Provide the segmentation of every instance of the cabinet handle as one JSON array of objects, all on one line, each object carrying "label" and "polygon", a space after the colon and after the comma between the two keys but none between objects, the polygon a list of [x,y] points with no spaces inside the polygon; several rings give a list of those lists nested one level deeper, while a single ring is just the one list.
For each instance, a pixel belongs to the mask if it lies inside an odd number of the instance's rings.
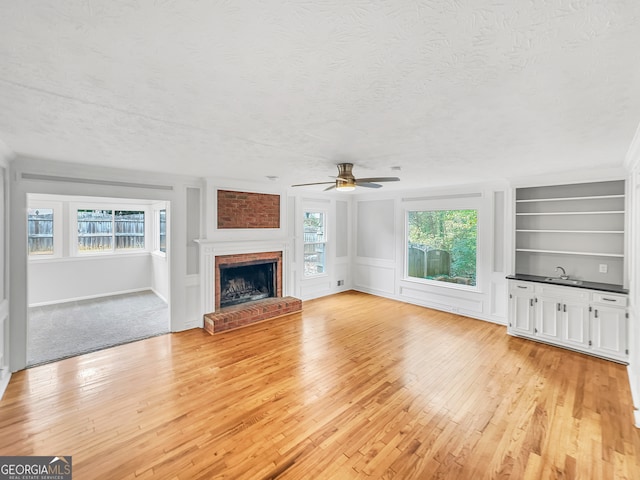
[{"label": "cabinet handle", "polygon": [[567,309],[566,308],[566,304],[564,304],[563,307],[563,312],[565,312],[566,314]]},{"label": "cabinet handle", "polygon": [[559,303],[557,303],[557,310],[560,311],[561,311],[561,304]]},{"label": "cabinet handle", "polygon": [[517,288],[523,289],[527,289],[527,288],[526,286],[518,285],[517,284]]},{"label": "cabinet handle", "polygon": [[598,311],[596,308],[594,311],[594,317],[597,318],[598,318]]},{"label": "cabinet handle", "polygon": [[617,299],[605,298],[607,297],[602,297],[603,302],[604,301],[615,302],[616,300]]},{"label": "cabinet handle", "polygon": [[532,297],[530,300],[530,306],[533,307],[533,306],[534,301]]}]

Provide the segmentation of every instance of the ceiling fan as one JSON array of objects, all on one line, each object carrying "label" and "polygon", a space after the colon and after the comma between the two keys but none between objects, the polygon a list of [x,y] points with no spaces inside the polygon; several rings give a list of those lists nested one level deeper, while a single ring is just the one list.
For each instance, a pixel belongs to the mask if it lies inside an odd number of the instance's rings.
[{"label": "ceiling fan", "polygon": [[333,184],[325,189],[325,191],[333,189],[340,191],[350,191],[354,190],[356,186],[370,188],[380,188],[383,186],[373,182],[385,182],[398,181],[401,179],[397,177],[376,177],[356,179],[352,173],[353,165],[352,163],[342,163],[337,164],[338,174],[334,181],[328,182],[320,182],[301,184],[292,185],[292,187],[326,184]]}]

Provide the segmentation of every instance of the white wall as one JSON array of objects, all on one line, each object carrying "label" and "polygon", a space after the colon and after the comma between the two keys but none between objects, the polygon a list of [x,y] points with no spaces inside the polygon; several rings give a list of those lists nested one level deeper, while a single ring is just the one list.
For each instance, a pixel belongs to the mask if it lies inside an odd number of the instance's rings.
[{"label": "white wall", "polygon": [[625,163],[630,171],[627,184],[627,206],[629,230],[627,237],[626,259],[628,267],[629,287],[629,361],[628,372],[633,399],[635,423],[640,428],[640,327],[638,323],[640,319],[640,128],[639,128],[629,150]]},{"label": "white wall", "polygon": [[151,271],[151,288],[157,296],[158,296],[168,303],[169,293],[168,263],[166,257],[155,253],[150,255]]},{"label": "white wall", "polygon": [[171,248],[167,257],[168,261],[171,331],[178,331],[196,327],[201,324],[201,319],[194,312],[190,304],[194,302],[194,291],[199,291],[193,280],[187,277],[187,188],[202,188],[202,179],[149,172],[142,172],[66,163],[17,156],[10,164],[10,233],[12,265],[10,271],[10,307],[11,371],[23,369],[26,364],[27,286],[27,264],[26,211],[28,194],[73,195],[137,199],[170,202],[173,221],[168,225]]},{"label": "white wall", "polygon": [[[361,291],[441,310],[453,312],[506,325],[507,298],[505,277],[510,266],[509,253],[510,239],[508,235],[508,189],[506,184],[493,185],[482,185],[423,190],[388,194],[360,195],[355,197],[355,219],[354,232],[356,245],[352,266],[354,288]],[[478,209],[477,285],[475,289],[410,279],[405,273],[406,253],[405,220],[407,210],[452,209]]]},{"label": "white wall", "polygon": [[9,269],[8,240],[9,235],[8,208],[8,162],[11,154],[4,144],[0,140],[0,227],[1,231],[0,236],[0,398],[1,398],[9,382],[11,376],[10,359],[10,337],[9,302],[9,282],[7,282]]},{"label": "white wall", "polygon": [[152,263],[151,254],[147,252],[136,254],[130,254],[86,257],[82,258],[77,257],[35,261],[28,264],[28,297],[29,305],[33,306],[93,298],[152,289]]}]

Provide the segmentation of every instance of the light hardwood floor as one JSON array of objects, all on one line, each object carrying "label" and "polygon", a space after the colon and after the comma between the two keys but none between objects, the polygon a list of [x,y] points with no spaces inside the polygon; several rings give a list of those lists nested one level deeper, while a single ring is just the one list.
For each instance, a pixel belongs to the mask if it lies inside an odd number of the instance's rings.
[{"label": "light hardwood floor", "polygon": [[506,327],[354,292],[349,292],[304,303],[303,312],[211,337],[199,329],[154,338],[15,373],[0,406],[0,455],[73,455],[74,479],[201,479],[436,478],[471,479],[492,478],[517,479],[569,478],[584,479],[640,479],[640,431],[632,425],[632,406],[625,366],[506,335]]}]

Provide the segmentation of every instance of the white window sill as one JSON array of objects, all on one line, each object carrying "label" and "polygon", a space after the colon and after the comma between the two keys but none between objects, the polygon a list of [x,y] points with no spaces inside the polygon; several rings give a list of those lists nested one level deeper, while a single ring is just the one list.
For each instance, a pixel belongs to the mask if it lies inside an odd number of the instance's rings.
[{"label": "white window sill", "polygon": [[427,286],[444,288],[448,289],[464,291],[472,293],[482,293],[478,285],[473,286],[448,282],[411,277],[405,276],[402,281],[410,283],[421,284]]},{"label": "white window sill", "polygon": [[97,260],[101,259],[105,260],[117,258],[150,256],[151,252],[144,250],[138,250],[134,252],[128,252],[112,253],[114,252],[95,254],[79,254],[75,256],[64,257],[58,256],[58,257],[36,258],[28,257],[28,263],[69,262],[91,260]]}]

